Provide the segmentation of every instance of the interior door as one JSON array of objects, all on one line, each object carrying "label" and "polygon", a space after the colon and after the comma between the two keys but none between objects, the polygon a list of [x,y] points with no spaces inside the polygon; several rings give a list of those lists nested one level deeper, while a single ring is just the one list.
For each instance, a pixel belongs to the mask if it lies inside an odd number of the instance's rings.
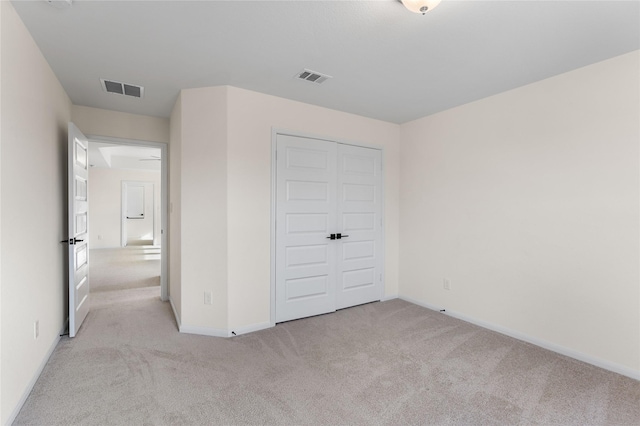
[{"label": "interior door", "polygon": [[337,285],[336,308],[340,309],[378,300],[382,297],[382,179],[381,151],[376,149],[340,144],[338,148],[338,216],[340,237],[337,256]]},{"label": "interior door", "polygon": [[74,338],[90,310],[89,293],[89,263],[88,240],[88,140],[73,123],[69,123],[68,132],[68,221],[69,237],[68,244],[69,256],[69,336]]},{"label": "interior door", "polygon": [[306,138],[284,135],[277,135],[276,243],[276,322],[280,322],[335,311],[335,288],[336,266],[334,261],[337,250],[336,240],[331,240],[329,235],[337,229],[336,165],[337,161],[337,147],[335,143]]}]

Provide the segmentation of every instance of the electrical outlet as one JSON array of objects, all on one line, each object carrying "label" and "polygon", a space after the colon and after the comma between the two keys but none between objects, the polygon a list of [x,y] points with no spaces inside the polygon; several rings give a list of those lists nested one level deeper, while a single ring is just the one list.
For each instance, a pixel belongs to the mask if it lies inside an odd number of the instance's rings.
[{"label": "electrical outlet", "polygon": [[443,288],[446,290],[451,290],[450,280],[448,278],[444,278],[443,281]]},{"label": "electrical outlet", "polygon": [[212,300],[213,296],[211,291],[205,291],[204,296],[204,304],[207,305],[212,305]]},{"label": "electrical outlet", "polygon": [[97,236],[98,240],[102,240],[102,235],[99,235]]},{"label": "electrical outlet", "polygon": [[36,320],[34,323],[34,339],[37,339],[39,336],[39,320]]}]

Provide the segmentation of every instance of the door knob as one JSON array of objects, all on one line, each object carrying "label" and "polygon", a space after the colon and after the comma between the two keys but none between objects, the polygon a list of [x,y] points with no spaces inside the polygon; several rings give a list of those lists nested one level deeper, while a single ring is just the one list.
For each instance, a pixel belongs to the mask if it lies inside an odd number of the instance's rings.
[{"label": "door knob", "polygon": [[329,234],[331,235],[325,238],[329,239],[334,240],[336,239],[336,234]]},{"label": "door knob", "polygon": [[348,235],[344,235],[340,233],[338,233],[336,237],[338,239],[346,238],[350,236]]},{"label": "door knob", "polygon": [[61,243],[70,243],[68,244],[73,245],[77,243],[78,242],[83,242],[84,240],[72,238],[71,239],[63,240],[62,239]]}]

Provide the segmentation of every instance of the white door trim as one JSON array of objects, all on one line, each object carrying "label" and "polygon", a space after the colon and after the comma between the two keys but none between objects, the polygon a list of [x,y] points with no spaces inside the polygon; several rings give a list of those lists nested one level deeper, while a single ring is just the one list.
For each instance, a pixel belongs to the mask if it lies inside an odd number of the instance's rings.
[{"label": "white door trim", "polygon": [[335,138],[330,138],[302,132],[292,131],[272,127],[271,155],[271,214],[270,223],[271,227],[270,232],[270,263],[271,267],[270,276],[270,326],[276,326],[276,232],[277,202],[276,198],[277,180],[277,135],[286,135],[332,142],[340,144],[357,146],[367,148],[377,149],[381,151],[382,177],[382,209],[381,214],[383,225],[382,229],[381,242],[383,249],[381,255],[381,271],[384,277],[381,287],[380,301],[384,298],[386,277],[385,266],[385,256],[386,248],[385,229],[386,225],[385,214],[385,151],[383,146],[343,140]]},{"label": "white door trim", "polygon": [[169,152],[167,143],[147,141],[92,135],[87,135],[87,139],[91,142],[106,143],[132,146],[156,148],[161,150],[161,182],[160,199],[162,215],[161,216],[161,300],[165,301],[169,300],[168,285],[168,246],[169,224],[168,220],[169,212],[168,182]]}]

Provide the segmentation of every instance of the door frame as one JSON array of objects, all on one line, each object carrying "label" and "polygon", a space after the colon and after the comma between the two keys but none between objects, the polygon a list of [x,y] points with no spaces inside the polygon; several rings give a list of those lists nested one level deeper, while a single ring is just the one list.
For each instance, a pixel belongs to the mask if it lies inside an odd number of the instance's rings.
[{"label": "door frame", "polygon": [[161,150],[161,186],[160,190],[161,220],[161,281],[161,300],[165,301],[169,300],[168,285],[168,253],[169,217],[168,177],[169,155],[168,144],[163,142],[157,142],[93,135],[85,135],[90,143],[106,143],[119,145],[154,148]]},{"label": "door frame", "polygon": [[381,190],[382,206],[381,217],[382,221],[381,244],[383,248],[381,255],[381,268],[383,276],[383,280],[380,290],[380,300],[384,300],[386,276],[385,260],[386,244],[385,229],[386,225],[385,214],[385,209],[386,205],[385,200],[385,151],[384,147],[376,144],[371,144],[349,141],[336,138],[317,135],[303,132],[291,131],[279,128],[272,128],[271,147],[271,207],[270,230],[270,324],[272,327],[276,325],[276,229],[277,207],[276,191],[277,189],[277,139],[278,135],[285,135],[313,139],[341,144],[373,149],[381,151],[382,181]]},{"label": "door frame", "polygon": [[[128,191],[130,186],[138,186],[151,185],[152,189],[151,195],[153,204],[152,217],[152,239],[155,243],[156,237],[155,232],[156,220],[157,222],[155,211],[157,206],[155,196],[155,184],[151,181],[143,181],[123,180],[121,183],[121,246],[126,247],[128,239],[128,231],[126,214],[128,206]],[[146,198],[143,199],[145,203],[146,203]]]}]

